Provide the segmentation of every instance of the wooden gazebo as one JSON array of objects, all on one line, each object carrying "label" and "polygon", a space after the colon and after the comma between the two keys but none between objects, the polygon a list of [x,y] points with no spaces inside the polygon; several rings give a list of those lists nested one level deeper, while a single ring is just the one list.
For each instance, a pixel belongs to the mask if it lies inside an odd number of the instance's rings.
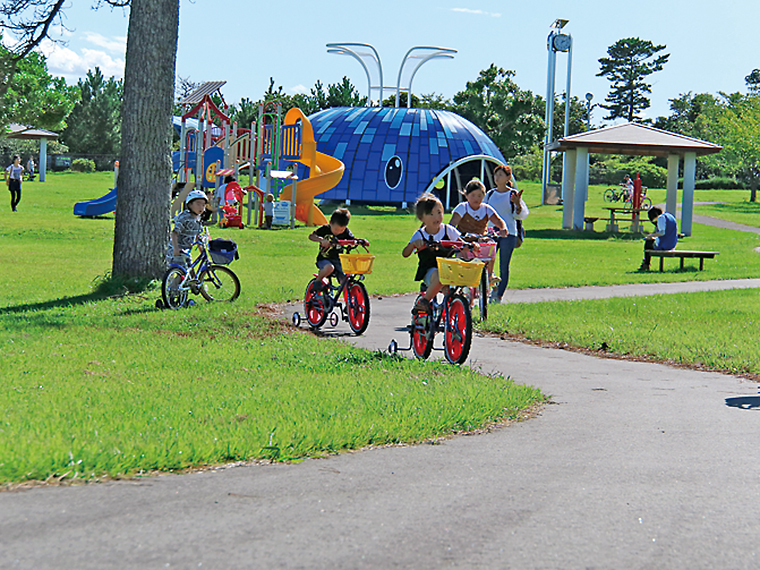
[{"label": "wooden gazebo", "polygon": [[666,210],[675,216],[676,212],[679,168],[682,158],[684,162],[683,191],[681,221],[681,233],[691,236],[696,166],[696,157],[719,152],[723,147],[712,143],[640,124],[628,123],[599,129],[566,137],[552,143],[547,147],[551,151],[567,153],[564,164],[562,186],[563,208],[563,228],[583,229],[585,205],[588,195],[589,153],[604,154],[666,156],[668,160]]}]

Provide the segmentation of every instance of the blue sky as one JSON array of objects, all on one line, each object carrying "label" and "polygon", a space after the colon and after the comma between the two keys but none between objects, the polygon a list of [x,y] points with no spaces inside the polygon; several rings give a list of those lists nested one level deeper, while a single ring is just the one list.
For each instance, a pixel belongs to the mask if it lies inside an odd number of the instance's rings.
[{"label": "blue sky", "polygon": [[[326,42],[363,42],[376,46],[383,64],[386,86],[395,85],[401,58],[414,45],[434,45],[457,49],[455,59],[430,61],[414,76],[414,93],[439,93],[450,98],[490,63],[516,71],[515,81],[522,87],[545,96],[547,73],[546,39],[551,24],[557,17],[570,20],[564,31],[573,35],[572,95],[594,94],[594,103],[602,102],[609,89],[609,81],[595,76],[608,47],[622,37],[639,37],[666,46],[671,56],[663,71],[650,76],[653,92],[648,117],[669,114],[669,99],[686,92],[746,91],[744,77],[760,65],[755,29],[760,11],[758,0],[725,0],[719,4],[702,0],[640,0],[624,3],[594,0],[518,2],[481,0],[349,2],[334,0],[294,0],[284,3],[238,0],[181,0],[177,73],[194,81],[227,80],[223,93],[228,103],[236,103],[242,96],[258,100],[272,78],[289,93],[310,89],[318,79],[324,84],[339,82],[345,74],[363,95],[367,90],[366,74],[353,58],[327,54]],[[108,75],[122,76],[129,14],[122,9],[91,10],[92,0],[73,0],[66,13],[66,29],[54,32],[64,45],[45,44],[50,71],[73,83],[97,64]],[[565,91],[566,56],[558,57],[557,93]],[[593,122],[599,126],[604,110],[594,109]]]}]

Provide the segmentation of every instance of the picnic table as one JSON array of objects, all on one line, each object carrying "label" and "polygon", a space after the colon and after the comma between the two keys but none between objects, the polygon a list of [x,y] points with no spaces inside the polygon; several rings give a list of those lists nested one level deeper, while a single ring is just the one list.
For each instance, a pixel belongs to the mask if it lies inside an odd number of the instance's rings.
[{"label": "picnic table", "polygon": [[608,232],[619,232],[619,230],[617,222],[624,221],[632,221],[631,231],[635,232],[642,232],[643,228],[641,225],[642,220],[640,218],[641,214],[647,212],[648,209],[613,206],[606,206],[602,208],[609,211],[609,221],[606,228]]}]

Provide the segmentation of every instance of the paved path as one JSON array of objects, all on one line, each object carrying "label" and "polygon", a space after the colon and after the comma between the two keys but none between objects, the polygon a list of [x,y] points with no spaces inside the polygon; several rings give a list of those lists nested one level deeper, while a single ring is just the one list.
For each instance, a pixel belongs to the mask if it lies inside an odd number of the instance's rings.
[{"label": "paved path", "polygon": [[[377,449],[291,465],[244,466],[193,474],[66,488],[44,488],[0,494],[0,568],[68,569],[139,568],[459,569],[602,568],[757,568],[760,498],[760,398],[757,385],[731,376],[594,357],[489,338],[475,338],[470,365],[539,387],[553,399],[539,417],[483,435],[453,438],[438,445]],[[370,348],[386,347],[411,304],[410,296],[372,299],[372,323],[365,337],[347,339]],[[725,286],[726,281],[692,284],[666,284],[659,287]],[[591,288],[574,292],[599,296],[615,288]],[[572,290],[533,292],[537,297],[573,294]],[[756,279],[741,286],[759,286]],[[343,323],[335,332],[346,334]]]}]

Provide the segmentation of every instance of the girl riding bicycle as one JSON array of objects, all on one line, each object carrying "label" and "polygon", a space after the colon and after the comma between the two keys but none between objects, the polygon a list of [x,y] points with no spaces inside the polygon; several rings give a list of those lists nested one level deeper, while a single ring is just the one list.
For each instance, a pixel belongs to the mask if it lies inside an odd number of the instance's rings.
[{"label": "girl riding bicycle", "polygon": [[413,311],[429,311],[431,302],[443,287],[439,279],[436,257],[449,257],[452,249],[443,247],[438,242],[443,240],[456,241],[461,237],[461,233],[454,226],[443,223],[444,209],[440,200],[431,194],[424,194],[416,202],[415,211],[417,218],[422,222],[422,226],[413,234],[409,242],[402,252],[403,257],[408,257],[416,251],[419,258],[415,281],[423,281],[427,287],[424,295],[420,297]]},{"label": "girl riding bicycle", "polygon": [[167,262],[187,267],[191,261],[190,251],[196,239],[204,230],[201,217],[209,200],[204,191],[193,190],[187,196],[185,202],[187,208],[174,218],[174,228],[171,233],[171,240],[167,253]]}]

